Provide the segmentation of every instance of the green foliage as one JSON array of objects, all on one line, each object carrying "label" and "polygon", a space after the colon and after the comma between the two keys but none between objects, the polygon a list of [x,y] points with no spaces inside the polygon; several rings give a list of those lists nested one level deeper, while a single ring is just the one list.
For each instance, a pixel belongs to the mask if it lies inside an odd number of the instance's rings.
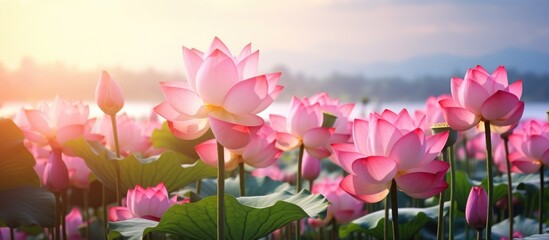
[{"label": "green foliage", "polygon": [[111,189],[115,189],[116,169],[116,163],[120,169],[121,189],[122,193],[133,188],[138,184],[144,187],[155,186],[160,182],[164,183],[168,191],[174,191],[185,186],[190,183],[203,178],[216,176],[217,172],[215,168],[205,165],[202,161],[198,161],[191,165],[181,164],[188,161],[185,156],[174,152],[166,152],[158,156],[146,158],[142,158],[138,156],[132,155],[122,159],[116,159],[115,155],[99,143],[95,142],[89,142],[83,139],[79,139],[68,142],[66,145],[71,148],[76,155],[84,159],[87,165],[99,180],[104,184]]},{"label": "green foliage", "polygon": [[[321,195],[313,195],[305,190],[295,195],[288,192],[280,192],[264,196],[235,198],[229,195],[225,195],[226,213],[226,233],[228,239],[257,239],[268,234],[292,221],[306,217],[324,216],[329,202]],[[211,196],[197,202],[173,206],[163,215],[158,225],[154,226],[155,222],[139,219],[133,219],[108,224],[111,230],[109,235],[110,239],[121,237],[125,239],[141,239],[142,235],[152,232],[159,232],[168,233],[179,239],[215,239],[217,224],[217,196]]]},{"label": "green foliage", "polygon": [[214,138],[213,134],[210,129],[202,136],[197,139],[193,140],[186,140],[180,139],[174,136],[171,132],[168,126],[167,122],[165,122],[160,129],[155,129],[152,135],[151,139],[153,146],[157,148],[161,148],[182,154],[188,157],[189,163],[196,161],[199,157],[195,150],[195,146],[207,140]]},{"label": "green foliage", "polygon": [[[258,196],[270,194],[276,192],[287,191],[291,191],[296,189],[287,183],[273,180],[267,177],[262,177],[258,178],[247,174],[245,177],[245,190],[246,196]],[[210,196],[216,195],[217,189],[217,179],[202,179],[201,190],[199,196],[202,198]],[[237,177],[226,179],[225,184],[225,193],[236,197],[240,196],[240,192],[239,178]]]}]

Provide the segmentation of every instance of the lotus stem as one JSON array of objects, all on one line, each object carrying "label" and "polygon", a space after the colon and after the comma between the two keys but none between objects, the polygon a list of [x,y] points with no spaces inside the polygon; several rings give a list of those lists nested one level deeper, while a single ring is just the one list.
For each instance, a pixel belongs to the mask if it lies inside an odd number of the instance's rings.
[{"label": "lotus stem", "polygon": [[240,196],[245,196],[245,173],[244,164],[245,163],[241,162],[238,164],[239,170],[239,174],[240,192]]},{"label": "lotus stem", "polygon": [[338,225],[335,218],[332,218],[331,222],[332,228],[332,239],[339,239],[338,232]]},{"label": "lotus stem", "polygon": [[482,240],[482,229],[478,229],[477,232],[477,240]]},{"label": "lotus stem", "polygon": [[[302,143],[299,148],[298,159],[298,165],[296,180],[296,194],[300,192],[302,189],[302,170],[303,160],[304,150],[304,146]],[[301,228],[300,220],[296,220],[296,233],[295,235],[296,239],[301,239],[301,232],[300,228]]]},{"label": "lotus stem", "polygon": [[66,213],[66,209],[68,205],[68,199],[67,193],[66,191],[62,191],[61,196],[62,196],[60,212],[61,212],[60,217],[61,217],[62,233],[62,239],[65,240],[67,239],[66,220],[65,217]]},{"label": "lotus stem", "polygon": [[492,217],[494,199],[493,201],[493,184],[492,161],[493,163],[492,150],[491,136],[490,121],[484,121],[485,136],[486,146],[486,166],[488,185],[488,206],[487,210],[486,233],[486,239],[492,239],[491,228],[493,215]]},{"label": "lotus stem", "polygon": [[455,176],[455,171],[454,150],[454,146],[450,146],[447,148],[448,154],[447,152],[447,157],[450,163],[450,200],[449,221],[449,239],[452,240],[454,239],[454,233],[453,229],[454,229],[455,207],[455,185],[456,181]]},{"label": "lotus stem", "polygon": [[217,239],[225,239],[225,211],[224,190],[224,183],[225,179],[224,174],[225,173],[224,148],[219,142],[217,142],[218,164],[218,174],[217,183],[218,181],[217,190]]},{"label": "lotus stem", "polygon": [[[441,240],[443,239],[445,234],[444,233],[444,191],[442,191],[439,195],[439,209],[438,214],[437,233],[437,240]],[[442,152],[443,154],[443,161],[448,162],[448,155],[447,148],[448,147],[444,148]]]},{"label": "lotus stem", "polygon": [[200,194],[201,191],[202,179],[198,179],[197,181],[196,179],[196,188],[195,190],[197,194]]},{"label": "lotus stem", "polygon": [[509,224],[508,239],[513,239],[513,221],[514,223],[513,214],[513,206],[512,202],[513,198],[512,188],[511,167],[511,165],[509,157],[509,140],[507,135],[501,137],[504,141],[504,144],[506,160],[507,180],[507,191],[508,197],[507,195],[508,218]]},{"label": "lotus stem", "polygon": [[385,213],[384,220],[384,240],[388,240],[389,238],[390,233],[389,226],[389,200],[390,196],[388,195],[385,199],[385,204],[384,215]]},{"label": "lotus stem", "polygon": [[542,164],[539,171],[540,179],[540,187],[539,206],[539,234],[542,234],[543,232],[544,211],[544,167],[543,162]]},{"label": "lotus stem", "polygon": [[400,239],[399,234],[398,206],[397,189],[396,182],[393,178],[390,191],[391,197],[392,220],[393,234],[393,239]]},{"label": "lotus stem", "polygon": [[[120,153],[120,149],[118,135],[116,119],[116,114],[111,114],[113,115],[110,115],[112,127],[113,135],[113,137],[115,144],[116,157],[119,158],[121,157]],[[115,161],[116,179],[115,183],[116,191],[116,203],[117,205],[121,205],[120,198],[120,184],[121,180],[120,173],[120,169],[119,165],[117,161]]]}]

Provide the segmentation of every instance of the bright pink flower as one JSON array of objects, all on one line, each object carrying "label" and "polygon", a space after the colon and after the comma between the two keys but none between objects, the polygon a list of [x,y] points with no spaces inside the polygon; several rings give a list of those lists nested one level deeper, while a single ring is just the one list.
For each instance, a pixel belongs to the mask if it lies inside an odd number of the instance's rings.
[{"label": "bright pink flower", "polygon": [[520,100],[522,92],[522,81],[519,80],[509,85],[506,71],[503,66],[498,67],[491,75],[485,69],[480,66],[476,66],[475,68],[469,69],[464,79],[456,78],[451,78],[451,86],[452,98],[443,99],[439,102],[443,110],[444,116],[450,127],[458,131],[463,131],[472,128],[481,121],[490,121],[491,125],[498,126],[506,126],[516,124],[522,116],[524,108],[524,102]]},{"label": "bright pink flower", "polygon": [[138,185],[133,189],[129,189],[126,198],[126,207],[113,207],[109,208],[109,221],[115,222],[125,220],[131,218],[143,218],[156,221],[158,222],[167,209],[176,204],[178,204],[177,199],[177,195],[170,199],[167,190],[162,182],[157,185],[158,186],[144,188]]},{"label": "bright pink flower", "polygon": [[114,116],[121,110],[124,104],[124,99],[122,91],[119,85],[110,76],[106,71],[102,71],[101,76],[96,88],[95,95],[95,99],[97,104],[100,108],[105,114]]},{"label": "bright pink flower", "polygon": [[[257,132],[252,133],[250,142],[242,148],[236,149],[229,149],[225,148],[225,167],[229,170],[234,169],[240,163],[245,163],[256,168],[264,168],[271,165],[282,155],[282,151],[276,147],[276,133],[269,125],[263,125]],[[197,145],[195,148],[201,160],[207,164],[216,167],[217,165],[217,144],[214,138],[212,139]]]},{"label": "bright pink flower", "polygon": [[[443,112],[439,102],[444,99],[451,98],[451,95],[441,95],[437,97],[431,96],[426,100],[425,109],[425,118],[423,126],[423,129],[426,135],[432,135],[432,131],[431,128],[434,124],[446,122],[444,118]],[[415,111],[416,118],[419,118],[421,113],[420,111]]]},{"label": "bright pink flower", "polygon": [[524,173],[533,173],[538,172],[543,163],[549,167],[549,124],[545,121],[535,120],[531,119],[523,122],[509,137],[509,141],[516,151],[510,153],[509,157],[513,166],[517,168]]},{"label": "bright pink flower", "polygon": [[366,214],[363,210],[363,202],[356,199],[340,188],[339,184],[343,179],[341,176],[334,179],[328,178],[323,178],[322,180],[315,182],[312,189],[312,193],[317,194],[321,194],[326,197],[331,204],[328,208],[327,216],[323,220],[313,219],[309,221],[314,226],[323,226],[329,223],[334,217],[338,224],[345,224]]},{"label": "bright pink flower", "polygon": [[309,98],[309,102],[312,104],[319,103],[322,112],[331,114],[335,116],[336,120],[332,127],[335,128],[331,136],[330,143],[340,143],[347,142],[351,141],[352,123],[350,116],[352,112],[355,105],[354,103],[341,104],[338,99],[332,99],[327,93],[323,92],[314,95]]},{"label": "bright pink flower", "polygon": [[448,132],[438,134],[426,137],[421,127],[421,122],[415,121],[405,109],[398,114],[386,109],[382,114],[374,113],[370,114],[369,120],[355,119],[353,127],[354,144],[336,144],[332,145],[337,162],[344,170],[350,173],[340,184],[341,188],[358,199],[372,203],[380,201],[387,195],[393,179],[395,179],[399,189],[410,196],[416,198],[427,198],[435,195],[446,189],[448,185],[443,179],[450,164],[435,159],[444,146],[448,137]]},{"label": "bright pink flower", "polygon": [[43,177],[45,185],[51,192],[58,193],[63,191],[69,188],[69,184],[70,184],[68,171],[66,166],[62,159],[62,154],[60,149],[54,149],[50,154],[50,156],[44,170],[44,177]]},{"label": "bright pink flower", "polygon": [[306,151],[303,156],[302,173],[302,178],[311,181],[316,179],[320,174],[322,165],[321,159],[318,159],[311,157]]},{"label": "bright pink flower", "polygon": [[465,215],[467,223],[471,226],[477,229],[484,229],[486,225],[487,217],[487,212],[486,210],[488,205],[488,201],[487,194],[483,188],[478,186],[472,187],[467,200]]},{"label": "bright pink flower", "polygon": [[71,211],[65,216],[66,228],[67,239],[72,240],[78,240],[83,239],[83,238],[80,233],[80,228],[84,223],[81,212],[80,212],[78,208],[73,207]]},{"label": "bright pink flower", "polygon": [[97,140],[101,138],[90,133],[95,119],[88,119],[89,113],[89,107],[79,102],[71,103],[57,96],[52,105],[44,104],[40,106],[37,110],[23,110],[16,119],[18,125],[22,130],[28,140],[42,146],[49,144],[54,148],[61,148],[63,144],[69,140],[75,139],[81,137],[85,137],[91,140]]},{"label": "bright pink flower", "polygon": [[175,136],[184,139],[195,139],[201,136],[211,127],[216,139],[224,146],[231,149],[241,148],[249,142],[249,134],[264,123],[263,119],[256,115],[268,107],[284,88],[277,84],[281,73],[268,74],[256,76],[259,55],[259,51],[251,52],[251,45],[247,45],[238,56],[233,56],[221,40],[215,38],[207,52],[203,53],[195,49],[190,49],[183,47],[183,55],[186,68],[187,83],[183,82],[161,82],[161,88],[166,100],[155,108],[156,112],[168,120],[169,126]]},{"label": "bright pink flower", "polygon": [[[152,134],[150,128],[146,124],[148,123],[138,121],[124,113],[116,115],[116,122],[118,133],[118,138],[121,156],[127,156],[133,153],[139,153],[146,156],[150,156],[152,152],[155,153],[155,149],[153,149],[150,137]],[[97,132],[105,137],[106,145],[110,150],[115,150],[115,145],[112,128],[111,117],[106,115],[98,121],[97,128]]]},{"label": "bright pink flower", "polygon": [[327,147],[334,128],[326,128],[322,127],[323,119],[322,109],[319,103],[311,104],[308,98],[299,99],[293,96],[290,105],[290,112],[288,118],[278,115],[270,114],[270,122],[272,126],[277,132],[277,146],[286,151],[296,148],[303,144],[310,156],[320,159],[327,157],[331,154]]}]

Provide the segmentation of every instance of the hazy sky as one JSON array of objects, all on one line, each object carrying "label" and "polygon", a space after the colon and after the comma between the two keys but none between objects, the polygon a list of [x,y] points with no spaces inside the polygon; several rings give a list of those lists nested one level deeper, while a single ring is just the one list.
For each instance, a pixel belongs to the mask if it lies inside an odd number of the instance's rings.
[{"label": "hazy sky", "polygon": [[27,56],[42,64],[59,62],[85,69],[108,68],[118,66],[133,69],[153,68],[166,71],[184,72],[181,56],[181,45],[205,50],[213,37],[218,36],[235,52],[249,42],[261,52],[260,65],[263,69],[269,69],[276,64],[284,64],[294,70],[307,69],[331,69],[343,64],[365,64],[382,61],[401,61],[414,56],[446,53],[464,56],[477,56],[494,52],[507,48],[522,48],[549,53],[549,1],[460,1],[450,2],[419,0],[368,1],[358,0],[229,0],[222,1],[206,0],[161,1],[111,0],[85,1],[81,0],[0,0],[0,62],[9,69],[17,68],[23,57]]}]

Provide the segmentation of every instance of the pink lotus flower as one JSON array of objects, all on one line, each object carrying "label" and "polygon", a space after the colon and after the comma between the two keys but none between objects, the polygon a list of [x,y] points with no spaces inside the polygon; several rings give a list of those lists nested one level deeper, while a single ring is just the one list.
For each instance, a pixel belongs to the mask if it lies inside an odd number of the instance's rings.
[{"label": "pink lotus flower", "polygon": [[80,212],[78,208],[73,207],[71,211],[65,217],[66,227],[66,231],[67,239],[72,240],[78,240],[83,239],[83,238],[80,233],[80,228],[84,223],[81,212]]},{"label": "pink lotus flower", "polygon": [[155,108],[156,112],[168,120],[169,127],[177,137],[188,140],[200,137],[211,127],[216,139],[225,147],[232,149],[240,148],[248,144],[250,132],[254,131],[264,123],[263,119],[255,115],[268,107],[284,88],[277,84],[281,73],[268,74],[256,76],[259,54],[258,50],[252,53],[251,45],[247,45],[238,56],[233,56],[221,40],[214,38],[209,50],[203,53],[195,49],[190,49],[183,47],[183,55],[186,68],[187,83],[181,82],[161,82],[161,88],[166,100]]},{"label": "pink lotus flower", "polygon": [[[11,239],[10,235],[10,231],[9,227],[0,227],[0,240],[9,240]],[[24,240],[28,239],[28,234],[23,231],[17,230],[19,229],[14,229],[15,236],[14,237],[15,240]]]},{"label": "pink lotus flower", "polygon": [[166,188],[162,182],[157,185],[158,186],[144,188],[138,185],[133,189],[129,189],[126,198],[126,207],[113,207],[109,208],[109,221],[115,222],[133,218],[143,218],[156,221],[158,222],[167,209],[176,204],[180,204],[177,201],[177,195],[170,199]]},{"label": "pink lotus flower", "polygon": [[426,101],[425,108],[425,112],[417,111],[415,113],[415,118],[420,119],[422,114],[424,114],[425,118],[423,126],[424,133],[427,135],[432,135],[432,131],[431,128],[434,124],[447,122],[446,121],[443,114],[442,108],[438,102],[444,99],[451,98],[451,95],[442,95],[437,97],[431,96]]},{"label": "pink lotus flower", "polygon": [[281,169],[279,165],[275,162],[275,163],[265,168],[258,168],[254,169],[251,173],[252,176],[259,177],[267,177],[273,179],[271,180],[279,181],[288,182],[292,185],[295,181],[295,176],[296,178],[295,172],[286,172]]},{"label": "pink lotus flower", "polygon": [[95,95],[95,99],[97,104],[100,108],[105,114],[113,116],[121,110],[124,104],[124,99],[122,91],[120,87],[110,76],[106,71],[102,71],[101,76],[96,88]]},{"label": "pink lotus flower", "polygon": [[[256,132],[252,134],[250,142],[245,147],[238,149],[229,149],[225,148],[225,169],[230,170],[235,169],[239,163],[245,163],[256,168],[264,168],[271,165],[282,155],[282,151],[276,148],[276,133],[270,126],[264,125]],[[195,146],[196,151],[202,161],[211,166],[217,167],[217,144],[214,138]]]},{"label": "pink lotus flower", "polygon": [[40,106],[37,110],[23,110],[16,118],[16,122],[21,129],[27,139],[41,146],[49,144],[54,148],[61,148],[63,144],[69,140],[75,139],[81,137],[85,137],[90,140],[100,140],[99,136],[90,133],[95,119],[88,119],[89,113],[89,107],[79,102],[69,102],[57,96],[52,105],[44,104]]},{"label": "pink lotus flower", "polygon": [[63,160],[67,168],[69,177],[70,184],[74,187],[84,189],[88,189],[90,186],[90,182],[89,178],[90,178],[91,171],[82,158],[75,156],[63,155]]},{"label": "pink lotus flower", "polygon": [[471,226],[477,229],[484,229],[486,225],[487,217],[487,212],[486,210],[488,206],[488,199],[487,194],[483,188],[478,186],[472,187],[467,200],[465,215],[467,223]]},{"label": "pink lotus flower", "polygon": [[506,126],[516,124],[520,119],[523,113],[524,107],[524,102],[520,100],[522,92],[522,81],[519,80],[509,85],[506,71],[503,66],[498,67],[491,75],[485,69],[480,66],[476,66],[475,68],[469,69],[464,79],[456,78],[451,78],[451,86],[452,98],[443,99],[439,102],[443,110],[444,116],[450,127],[458,131],[463,131],[471,128],[476,125],[481,121],[490,121],[490,124],[496,126]]},{"label": "pink lotus flower", "polygon": [[388,193],[393,179],[395,180],[399,189],[408,195],[415,198],[427,198],[435,195],[446,189],[448,185],[443,179],[450,164],[435,159],[440,153],[445,144],[448,137],[448,132],[438,134],[426,137],[421,127],[421,122],[415,121],[405,109],[398,114],[386,109],[382,114],[374,113],[370,114],[369,120],[355,119],[353,127],[354,144],[332,144],[338,165],[350,174],[340,184],[341,188],[358,199],[371,203],[378,202],[385,198]]},{"label": "pink lotus flower", "polygon": [[[120,150],[120,154],[123,156],[127,156],[133,153],[139,153],[148,156],[158,152],[152,147],[152,143],[150,139],[152,132],[151,127],[147,126],[148,122],[144,122],[138,121],[124,113],[123,113],[116,116],[116,122],[118,133],[118,138]],[[112,129],[111,117],[105,116],[98,121],[97,126],[97,133],[103,135],[106,142],[106,146],[111,150],[115,150],[115,144]]]},{"label": "pink lotus flower", "polygon": [[309,219],[309,223],[316,227],[328,224],[333,218],[339,224],[345,224],[366,214],[363,210],[363,202],[356,199],[340,188],[339,185],[343,178],[341,177],[334,178],[336,179],[325,178],[315,183],[312,188],[312,193],[317,194],[321,194],[326,197],[331,204],[328,207],[327,215],[323,220],[315,219]]},{"label": "pink lotus flower", "polygon": [[351,141],[352,123],[350,116],[352,112],[355,105],[354,103],[340,104],[338,99],[334,99],[330,98],[328,94],[324,92],[313,95],[308,99],[311,104],[319,103],[322,112],[331,114],[336,117],[335,123],[333,125],[334,130],[332,134],[330,139],[330,143],[340,143],[347,142]]},{"label": "pink lotus flower", "polygon": [[549,165],[549,124],[545,121],[535,120],[531,119],[523,122],[509,137],[509,141],[516,151],[510,153],[509,157],[513,166],[517,168],[524,173],[533,173],[538,172],[542,164]]},{"label": "pink lotus flower", "polygon": [[50,154],[50,156],[44,170],[44,177],[43,177],[45,185],[51,192],[58,193],[63,191],[69,188],[69,176],[67,168],[65,164],[62,159],[62,152],[58,149],[54,149]]},{"label": "pink lotus flower", "polygon": [[280,115],[270,114],[270,123],[277,132],[277,146],[282,150],[287,151],[298,147],[303,144],[309,155],[319,159],[327,157],[331,154],[327,147],[334,129],[322,127],[323,119],[323,115],[320,103],[311,104],[308,98],[300,99],[293,97],[290,104],[290,112],[288,118]]}]

